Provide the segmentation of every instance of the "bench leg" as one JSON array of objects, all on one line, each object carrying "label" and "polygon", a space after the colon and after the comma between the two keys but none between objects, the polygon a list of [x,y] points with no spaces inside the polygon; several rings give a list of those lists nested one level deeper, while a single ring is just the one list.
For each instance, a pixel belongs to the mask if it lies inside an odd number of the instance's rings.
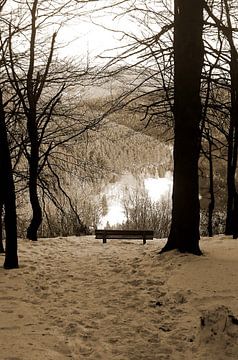
[{"label": "bench leg", "polygon": [[106,243],[106,237],[103,238],[103,243]]},{"label": "bench leg", "polygon": [[143,245],[147,244],[146,243],[146,238],[143,238]]}]

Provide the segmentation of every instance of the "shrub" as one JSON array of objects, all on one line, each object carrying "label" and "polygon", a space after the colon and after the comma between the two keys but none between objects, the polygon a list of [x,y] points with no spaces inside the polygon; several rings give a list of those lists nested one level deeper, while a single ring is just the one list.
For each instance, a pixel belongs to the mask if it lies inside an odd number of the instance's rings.
[{"label": "shrub", "polygon": [[165,197],[161,197],[160,201],[152,201],[148,194],[145,190],[137,189],[132,192],[125,194],[123,204],[126,217],[126,220],[122,227],[125,229],[151,229],[155,231],[156,237],[162,238],[167,237],[169,232],[171,221],[171,202],[169,196]]}]

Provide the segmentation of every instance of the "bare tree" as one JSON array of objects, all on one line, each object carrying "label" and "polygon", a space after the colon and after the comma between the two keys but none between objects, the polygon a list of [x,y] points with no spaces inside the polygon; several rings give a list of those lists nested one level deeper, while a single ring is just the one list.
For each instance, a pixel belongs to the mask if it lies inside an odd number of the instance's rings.
[{"label": "bare tree", "polygon": [[[138,111],[147,126],[152,123],[163,130],[169,124],[170,130],[173,125],[173,114],[175,115],[176,108],[173,85],[174,81],[174,49],[171,33],[174,27],[171,11],[167,5],[167,1],[156,2],[156,7],[162,9],[158,13],[149,3],[143,4],[138,0],[132,3],[128,0],[128,6],[125,12],[135,14],[133,17],[140,23],[143,30],[141,37],[137,34],[128,34],[122,30],[123,35],[128,37],[131,41],[118,58],[113,59],[108,63],[113,68],[115,76],[120,73],[119,61],[121,63],[121,71],[127,71],[132,80],[128,91],[121,96],[121,106],[126,105],[133,111]],[[201,21],[206,27],[203,33],[204,37],[205,66],[200,74],[199,94],[200,98],[200,121],[196,120],[196,128],[199,144],[203,136],[207,139],[207,128],[204,124],[209,123],[212,132],[214,127],[217,137],[216,142],[225,149],[226,143],[221,144],[226,136],[222,122],[213,119],[228,118],[226,102],[222,103],[220,94],[224,91],[229,94],[230,89],[229,78],[225,75],[229,59],[221,32],[227,30],[221,19],[225,16],[225,3],[228,11],[230,4],[225,1],[223,5],[224,11],[221,10],[220,1],[209,3],[211,10],[205,1],[203,5],[207,11]],[[185,87],[190,84],[185,75],[189,71],[193,72],[192,67],[186,67],[191,58],[187,60],[186,51],[190,54],[194,51],[196,45],[191,45],[187,34],[187,48],[182,55],[186,60],[181,74],[184,78]],[[228,144],[232,144],[231,138],[234,138],[234,132],[228,137]],[[233,152],[232,163],[236,162],[235,152]],[[210,194],[212,202],[215,202],[214,194]],[[186,25],[188,29],[191,25],[188,18]],[[212,192],[212,182],[207,186]],[[220,95],[217,99],[214,95],[215,91]],[[213,13],[218,14],[221,18],[217,18]],[[212,181],[211,166],[209,172]],[[179,3],[183,9],[185,4]],[[194,79],[195,75],[191,77],[191,83]],[[123,82],[124,85],[126,81],[126,75]],[[230,177],[234,177],[229,170]],[[199,124],[200,132],[198,130],[197,124]],[[235,6],[231,6],[234,12]],[[220,135],[216,130],[220,129]],[[210,223],[212,211],[210,211]],[[233,34],[235,29],[233,25]],[[228,165],[230,161],[228,156]],[[210,166],[213,159],[211,158]]]},{"label": "bare tree", "polygon": [[[55,23],[51,23],[49,19],[60,15],[63,8],[67,14],[68,3],[62,4],[54,3],[49,11],[48,2],[41,0],[35,0],[30,5],[26,0],[23,18],[14,22],[13,17],[9,20],[8,33],[8,41],[3,52],[3,58],[8,80],[11,85],[13,94],[17,97],[20,107],[18,111],[22,114],[17,118],[25,125],[27,139],[24,143],[23,152],[27,159],[29,171],[28,178],[29,196],[32,209],[32,219],[27,231],[27,237],[32,240],[37,240],[37,232],[42,220],[42,209],[39,194],[39,187],[46,185],[40,176],[46,166],[54,173],[49,162],[49,157],[55,148],[78,136],[88,129],[89,124],[82,124],[81,119],[71,117],[72,111],[66,116],[66,107],[62,106],[62,98],[67,99],[64,92],[69,92],[69,88],[79,84],[79,80],[88,70],[78,70],[75,65],[62,59],[60,63],[55,56],[57,31]],[[23,52],[14,44],[20,38],[27,50]],[[50,25],[53,25],[53,30],[47,41],[46,32]],[[18,30],[15,38],[14,30],[17,26]],[[29,13],[30,23],[26,17],[26,13]],[[21,5],[16,8],[22,13]]]},{"label": "bare tree", "polygon": [[198,163],[201,143],[200,124],[202,114],[201,107],[200,89],[203,60],[203,43],[202,39],[203,21],[203,1],[197,0],[175,0],[174,39],[174,61],[175,65],[174,86],[174,118],[175,116],[174,164],[172,218],[171,230],[166,244],[162,252],[174,249],[177,249],[182,252],[189,252],[198,255],[202,254],[199,245],[199,224],[200,214],[199,197],[198,174]]},{"label": "bare tree", "polygon": [[237,65],[238,54],[235,43],[236,39],[237,28],[235,24],[237,23],[236,18],[236,5],[233,1],[221,0],[216,4],[220,11],[220,17],[217,16],[213,10],[206,3],[205,8],[207,12],[217,28],[219,33],[223,38],[225,43],[224,47],[224,51],[229,54],[228,62],[229,68],[228,72],[230,84],[229,90],[230,98],[230,118],[228,127],[227,142],[228,147],[227,166],[227,212],[225,233],[228,235],[238,236],[237,231],[238,205],[237,199],[238,197],[235,178],[236,176],[238,149],[238,95],[237,91],[238,85],[238,63]]}]

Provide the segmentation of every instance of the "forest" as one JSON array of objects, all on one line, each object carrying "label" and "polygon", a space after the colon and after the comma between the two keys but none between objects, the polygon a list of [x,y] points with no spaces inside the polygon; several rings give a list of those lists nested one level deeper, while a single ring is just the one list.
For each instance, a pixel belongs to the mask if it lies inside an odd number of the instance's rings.
[{"label": "forest", "polygon": [[[236,178],[238,135],[238,106],[237,91],[238,87],[237,46],[237,11],[235,1],[229,0],[191,2],[187,0],[167,1],[150,2],[136,1],[97,1],[94,5],[86,1],[53,1],[49,4],[44,0],[21,1],[2,0],[0,4],[1,39],[0,132],[0,163],[2,176],[1,195],[1,251],[5,253],[5,268],[18,268],[17,236],[37,241],[38,237],[90,233],[96,228],[100,218],[106,212],[107,202],[102,194],[106,185],[117,181],[123,174],[131,174],[139,179],[145,173],[150,177],[164,177],[167,171],[173,172],[172,214],[165,235],[169,239],[163,251],[175,249],[200,255],[199,246],[200,232],[210,236],[220,231],[237,238],[238,200]],[[117,53],[109,52],[100,56],[100,62],[94,64],[90,58],[80,60],[61,51],[66,45],[60,33],[73,18],[74,24],[88,17],[98,16],[108,11],[120,20],[125,15],[138,22],[140,31],[115,30],[128,41],[117,49]],[[155,207],[153,217],[160,216],[159,206]],[[136,223],[127,224],[131,227],[140,227],[138,217]]]},{"label": "forest", "polygon": [[238,194],[237,173],[238,139],[238,9],[237,0],[0,0],[0,288],[0,359],[6,360],[236,360],[238,351],[238,254],[237,250],[238,228]]}]

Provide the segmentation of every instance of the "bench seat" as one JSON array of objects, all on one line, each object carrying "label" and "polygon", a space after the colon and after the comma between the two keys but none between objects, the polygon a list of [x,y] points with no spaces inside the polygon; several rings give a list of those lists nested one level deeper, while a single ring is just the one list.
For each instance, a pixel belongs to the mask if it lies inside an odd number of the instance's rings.
[{"label": "bench seat", "polygon": [[154,235],[154,231],[152,230],[129,230],[101,229],[97,229],[99,230],[95,230],[95,235],[96,239],[103,239],[103,243],[107,243],[107,239],[126,239],[130,240],[139,239],[143,239],[143,244],[146,244],[146,240],[150,239],[151,240],[153,239]]}]

